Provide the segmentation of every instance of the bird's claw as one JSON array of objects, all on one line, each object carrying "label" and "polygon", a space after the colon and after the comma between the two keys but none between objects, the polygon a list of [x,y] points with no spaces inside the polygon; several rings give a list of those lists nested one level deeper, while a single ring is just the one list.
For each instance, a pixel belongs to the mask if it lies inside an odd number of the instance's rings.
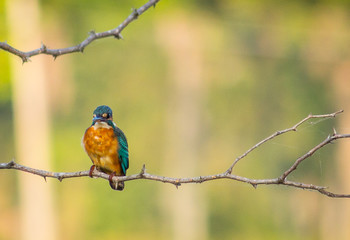
[{"label": "bird's claw", "polygon": [[115,190],[116,190],[116,187],[114,182],[113,181],[113,177],[117,175],[113,172],[113,173],[109,175],[109,183],[112,189]]},{"label": "bird's claw", "polygon": [[89,172],[89,177],[92,178],[93,178],[92,174],[95,168],[95,165],[92,165]]}]

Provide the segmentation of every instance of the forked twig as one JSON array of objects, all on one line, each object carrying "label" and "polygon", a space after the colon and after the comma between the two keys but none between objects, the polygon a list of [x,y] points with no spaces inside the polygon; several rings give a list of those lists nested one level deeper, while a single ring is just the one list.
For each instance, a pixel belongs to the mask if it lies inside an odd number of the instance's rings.
[{"label": "forked twig", "polygon": [[343,113],[343,110],[339,110],[339,111],[330,114],[316,115],[310,114],[299,122],[297,123],[293,126],[289,128],[282,130],[278,131],[274,133],[268,137],[262,140],[255,145],[249,149],[244,153],[240,156],[236,158],[236,159],[227,171],[229,173],[231,173],[234,167],[240,160],[246,156],[255,149],[261,145],[274,138],[285,133],[293,131],[297,131],[297,128],[304,123],[310,119],[317,118],[333,118],[338,114]]}]

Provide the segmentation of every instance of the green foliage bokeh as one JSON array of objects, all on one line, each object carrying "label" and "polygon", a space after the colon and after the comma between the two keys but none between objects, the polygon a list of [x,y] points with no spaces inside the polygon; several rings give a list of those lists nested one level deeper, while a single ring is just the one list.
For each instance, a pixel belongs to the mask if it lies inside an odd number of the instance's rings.
[{"label": "green foliage bokeh", "polygon": [[[58,57],[56,61],[62,63],[69,61],[61,70],[70,72],[69,86],[72,96],[69,101],[56,104],[52,111],[52,151],[55,171],[75,171],[88,169],[91,163],[79,143],[85,130],[91,123],[92,112],[97,105],[108,104],[114,111],[115,120],[127,135],[130,147],[130,174],[139,173],[144,162],[151,173],[162,175],[162,160],[165,154],[166,116],[168,109],[168,95],[172,90],[168,73],[169,64],[156,32],[160,23],[168,21],[168,16],[179,14],[197,23],[203,50],[204,80],[206,91],[203,101],[203,142],[201,146],[202,163],[200,167],[202,176],[225,171],[237,156],[271,133],[291,126],[310,113],[326,113],[336,111],[329,80],[334,63],[345,56],[349,57],[349,48],[344,47],[346,40],[340,40],[331,46],[335,58],[321,60],[307,51],[314,40],[313,29],[324,15],[331,18],[339,13],[349,16],[348,1],[295,1],[291,2],[267,1],[224,1],[160,1],[155,9],[150,9],[122,32],[124,40],[109,38],[95,41],[86,48],[83,54],[77,53]],[[65,180],[61,183],[55,181],[55,192],[59,225],[63,239],[166,239],[170,233],[158,228],[172,223],[162,215],[160,183],[141,181],[127,182],[124,192],[118,193],[111,191],[106,181],[83,178]],[[296,239],[302,235],[308,239],[319,239],[318,221],[310,222],[308,232],[301,232],[288,199],[297,190],[278,187],[263,187],[253,190],[251,186],[229,181],[216,181],[199,186],[205,188],[208,207],[208,227],[209,239]],[[44,37],[43,42],[53,48],[75,45],[84,39],[90,30],[100,32],[114,28],[130,14],[132,7],[138,7],[146,1],[61,1],[41,1],[43,30],[62,29],[65,46],[56,46]],[[303,126],[298,133],[279,138],[258,149],[238,165],[235,173],[252,178],[275,178],[299,156],[324,139],[331,131],[335,123],[330,120]],[[14,155],[9,54],[0,50],[0,132],[0,147],[4,163]],[[323,185],[334,175],[332,163],[325,161],[334,155],[331,147],[301,166],[291,178]],[[349,24],[340,20],[341,25],[333,38],[350,38],[341,31]],[[0,1],[0,22],[5,22],[4,1]],[[6,28],[0,28],[1,42],[6,38]],[[16,196],[15,190],[11,190],[12,196]],[[17,200],[13,197],[13,208]]]}]

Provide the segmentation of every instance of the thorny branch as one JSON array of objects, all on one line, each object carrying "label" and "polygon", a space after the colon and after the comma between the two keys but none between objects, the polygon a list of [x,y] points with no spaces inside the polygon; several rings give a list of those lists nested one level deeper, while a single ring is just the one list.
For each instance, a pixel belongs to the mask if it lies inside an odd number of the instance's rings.
[{"label": "thorny branch", "polygon": [[42,54],[52,55],[55,59],[60,55],[72,53],[77,52],[83,52],[85,48],[92,42],[98,39],[103,38],[110,37],[114,37],[118,39],[122,39],[123,38],[121,34],[124,28],[128,26],[131,22],[135,20],[142,14],[151,7],[156,5],[160,0],[150,0],[145,4],[138,9],[134,9],[130,15],[117,27],[113,29],[104,32],[100,32],[90,31],[88,37],[80,43],[78,45],[70,47],[58,49],[51,49],[42,43],[40,48],[31,51],[25,52],[19,50],[11,46],[6,42],[0,42],[0,49],[2,49],[20,57],[24,63],[29,61],[30,57]]},{"label": "thorny branch", "polygon": [[[248,155],[252,151],[268,141],[278,136],[291,131],[296,131],[299,126],[310,119],[319,118],[331,118],[343,112],[343,109],[334,113],[321,115],[313,115],[311,114],[290,128],[279,131],[264,139],[246,151],[243,155],[239,156],[225,172],[214,175],[201,176],[189,178],[175,178],[155,175],[147,173],[144,164],[139,174],[124,176],[117,176],[113,177],[113,181],[128,181],[142,179],[156,181],[173,184],[178,188],[181,184],[192,183],[199,183],[221,179],[229,179],[250,184],[255,188],[259,185],[282,185],[309,190],[316,191],[329,197],[338,198],[350,198],[350,194],[340,194],[331,192],[327,190],[327,187],[299,182],[290,181],[286,179],[300,164],[302,162],[313,155],[317,151],[330,143],[343,138],[350,138],[350,134],[339,134],[334,130],[333,134],[328,136],[327,138],[307,152],[307,153],[297,158],[290,168],[286,170],[278,178],[264,179],[252,179],[232,174],[232,171],[236,163]],[[23,171],[41,176],[46,180],[47,177],[56,178],[60,181],[66,178],[89,176],[89,171],[69,172],[53,172],[27,167],[12,161],[8,163],[0,163],[0,169],[13,169]],[[93,174],[94,177],[102,178],[108,180],[109,175],[98,171],[94,171]]]}]

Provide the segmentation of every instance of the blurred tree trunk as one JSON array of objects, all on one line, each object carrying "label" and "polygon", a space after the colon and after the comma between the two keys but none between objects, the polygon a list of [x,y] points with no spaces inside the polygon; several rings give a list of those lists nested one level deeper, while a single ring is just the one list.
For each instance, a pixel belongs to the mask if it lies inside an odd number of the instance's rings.
[{"label": "blurred tree trunk", "polygon": [[[350,205],[348,200],[330,200],[326,199],[325,210],[324,208],[325,213],[323,217],[323,239],[350,239],[349,217],[350,215]],[[340,116],[336,118],[337,122],[336,130],[340,133],[349,133],[350,113],[350,83],[349,79],[350,73],[350,61],[343,61],[335,68],[332,79],[332,85],[334,88],[334,96],[336,96],[336,106],[340,109],[345,109],[344,113]],[[337,163],[337,191],[343,193],[350,193],[350,143],[347,139],[342,141],[338,141],[336,145],[337,149],[336,155]],[[337,201],[337,203],[331,204],[331,201]]]},{"label": "blurred tree trunk", "polygon": [[[200,34],[196,29],[195,23],[185,16],[177,17],[175,21],[168,21],[164,19],[158,29],[158,35],[162,46],[169,59],[168,79],[170,79],[169,93],[168,97],[170,106],[167,113],[167,123],[166,125],[168,142],[166,144],[165,160],[163,163],[163,174],[171,176],[176,176],[191,177],[199,174],[200,164],[200,149],[202,125],[202,106],[204,85],[203,83],[200,42]],[[171,220],[173,239],[180,240],[207,239],[207,215],[206,204],[203,189],[198,185],[184,185],[178,189],[165,186],[162,190],[164,205],[165,218]]]},{"label": "blurred tree trunk", "polygon": [[[50,128],[49,113],[47,91],[47,78],[45,75],[44,60],[45,56],[35,57],[35,61],[24,64],[21,63],[18,57],[11,56],[11,75],[13,79],[13,103],[15,127],[16,153],[16,161],[28,166],[49,170],[50,168],[50,141],[49,132]],[[43,179],[33,175],[24,173],[19,173],[20,223],[20,233],[21,239],[31,240],[52,239],[56,239],[56,230],[52,194],[52,189],[50,182],[46,183]],[[40,8],[37,0],[7,0],[7,17],[10,31],[9,34],[10,43],[15,46],[26,51],[32,49],[39,47],[41,42],[39,21],[40,17]]]}]

